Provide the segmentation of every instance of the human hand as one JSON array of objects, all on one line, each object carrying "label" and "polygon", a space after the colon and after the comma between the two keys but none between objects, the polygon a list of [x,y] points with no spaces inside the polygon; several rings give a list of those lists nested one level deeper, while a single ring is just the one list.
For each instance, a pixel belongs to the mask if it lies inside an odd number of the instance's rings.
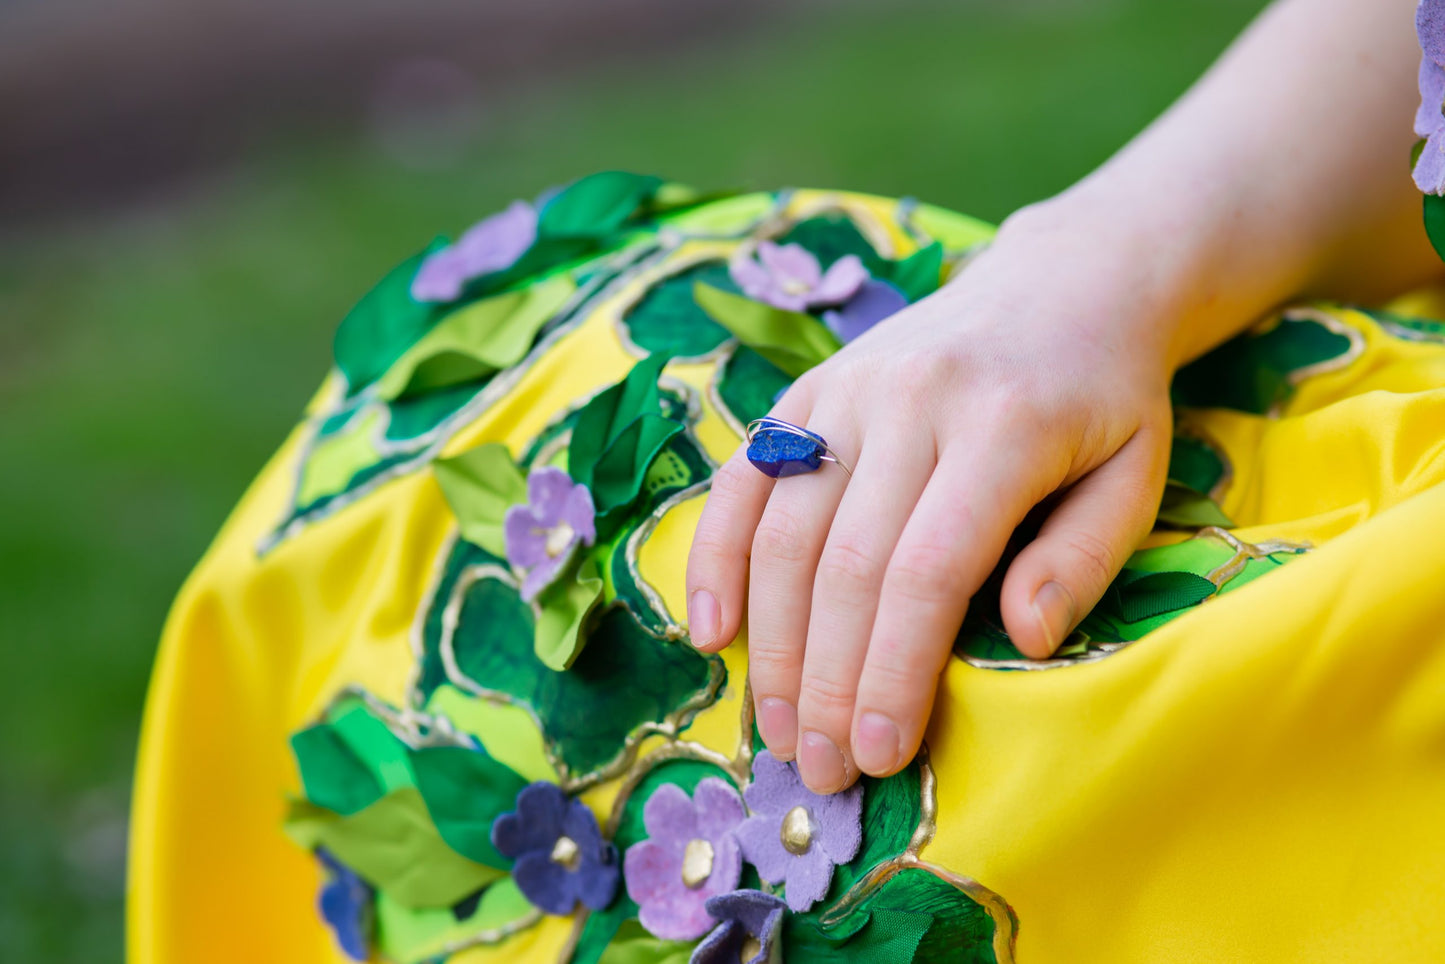
[{"label": "human hand", "polygon": [[881,777],[904,768],[918,749],[940,677],[971,597],[995,567],[1017,525],[1042,499],[1060,493],[1037,535],[1010,564],[1002,586],[1002,620],[1015,645],[1029,657],[1045,658],[1095,604],[1155,519],[1166,474],[1171,430],[1168,385],[1173,365],[1165,299],[1152,297],[1147,255],[1103,244],[1090,232],[1058,228],[1035,214],[1010,220],[992,247],[940,291],[882,322],[794,383],[770,414],[816,432],[854,468],[852,478],[836,466],[774,482],[747,462],[744,446],[718,470],[694,539],[687,572],[689,626],[695,646],[716,652],[738,636],[746,601],[752,692],[762,738],[776,757],[797,760],[804,783],[817,792],[837,792],[864,772]]}]

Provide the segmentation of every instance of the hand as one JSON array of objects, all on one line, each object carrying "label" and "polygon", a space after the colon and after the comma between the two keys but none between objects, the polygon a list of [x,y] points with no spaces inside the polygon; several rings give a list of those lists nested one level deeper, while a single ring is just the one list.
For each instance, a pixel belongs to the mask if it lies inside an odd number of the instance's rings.
[{"label": "hand", "polygon": [[774,482],[748,463],[743,447],[719,469],[694,539],[687,574],[689,625],[695,645],[709,652],[726,647],[739,633],[746,599],[752,692],[762,737],[776,757],[797,760],[804,783],[820,794],[843,789],[863,772],[882,777],[904,768],[918,749],[939,681],[970,598],[990,574],[1023,516],[1051,494],[1061,493],[1038,533],[1008,566],[1001,597],[1002,620],[1015,645],[1030,658],[1048,657],[1099,598],[1154,521],[1166,474],[1171,428],[1168,394],[1171,337],[1146,269],[1149,255],[1127,256],[1089,230],[1043,227],[1043,215],[1011,219],[992,247],[942,290],[883,322],[795,382],[771,414],[819,433],[853,469],[852,477],[827,462],[819,471]]}]

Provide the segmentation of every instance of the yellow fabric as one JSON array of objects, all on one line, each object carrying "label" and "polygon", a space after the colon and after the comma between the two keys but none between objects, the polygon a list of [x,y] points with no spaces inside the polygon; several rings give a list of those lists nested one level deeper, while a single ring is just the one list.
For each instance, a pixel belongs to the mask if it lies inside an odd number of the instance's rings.
[{"label": "yellow fabric", "polygon": [[[1445,875],[1445,570],[1445,346],[1394,338],[1361,313],[1325,308],[1329,317],[1359,334],[1361,354],[1346,366],[1302,380],[1293,399],[1272,417],[1195,411],[1185,421],[1221,446],[1233,469],[1222,503],[1242,539],[1308,541],[1315,549],[1254,583],[1211,601],[1107,659],[1043,672],[997,672],[951,662],[928,738],[938,782],[939,831],[924,858],[981,882],[1015,909],[1018,961],[1445,961],[1445,930],[1436,924]],[[281,831],[286,796],[300,787],[286,739],[349,684],[397,705],[404,701],[418,619],[455,523],[430,472],[413,470],[295,532],[258,558],[257,547],[283,517],[297,486],[298,455],[311,426],[300,426],[261,474],[181,593],[165,630],[143,728],[131,843],[128,957],[135,964],[344,961],[315,909],[319,870]],[[451,438],[447,454],[496,439],[519,449],[557,413],[621,377],[636,359],[620,338],[615,316],[635,293],[622,289],[527,372],[508,395]],[[682,567],[701,497],[671,510],[643,549],[640,570],[678,620],[684,613]],[[727,651],[728,689],[687,731],[688,738],[726,749],[737,743],[747,655],[741,643]],[[500,943],[455,955],[462,962],[557,960],[572,924],[552,917]],[[800,192],[794,210],[843,202],[874,227],[874,236],[905,255],[915,244],[895,226],[892,201]],[[668,368],[704,399],[698,437],[718,461],[739,441],[709,400],[710,361]],[[532,743],[500,751],[531,775],[548,774]],[[614,780],[583,796],[602,815],[618,789]],[[482,713],[475,724],[482,732],[508,713]]]}]

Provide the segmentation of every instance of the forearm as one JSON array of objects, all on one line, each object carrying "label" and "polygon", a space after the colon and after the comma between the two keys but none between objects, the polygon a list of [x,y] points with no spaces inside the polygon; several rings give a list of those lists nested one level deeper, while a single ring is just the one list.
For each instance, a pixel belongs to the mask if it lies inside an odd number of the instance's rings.
[{"label": "forearm", "polygon": [[1149,262],[1145,287],[1158,316],[1175,320],[1163,347],[1172,364],[1198,355],[1286,299],[1315,295],[1364,300],[1382,297],[1432,277],[1441,268],[1421,229],[1420,198],[1408,172],[1418,55],[1413,27],[1414,0],[1279,0],[1256,21],[1200,81],[1170,110],[1094,174],[1063,194],[1012,219],[1000,234],[1001,245],[1036,231],[1087,230],[1116,255]]}]

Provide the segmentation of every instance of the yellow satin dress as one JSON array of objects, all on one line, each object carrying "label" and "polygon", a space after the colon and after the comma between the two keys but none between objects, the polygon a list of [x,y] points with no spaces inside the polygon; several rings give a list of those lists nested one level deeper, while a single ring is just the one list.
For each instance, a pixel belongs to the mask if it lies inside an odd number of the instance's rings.
[{"label": "yellow satin dress", "polygon": [[[947,667],[915,781],[907,831],[812,921],[831,944],[777,940],[789,960],[865,958],[1042,962],[1445,961],[1445,944],[1445,492],[1445,324],[1428,320],[1438,306],[1422,295],[1377,312],[1313,303],[1264,320],[1176,389],[1179,444],[1210,462],[1182,524],[1161,525],[1131,563],[1135,592],[1121,584],[1120,607],[1087,623],[1058,659],[1032,665],[1016,658],[995,626],[976,626]],[[350,391],[342,373],[331,373],[300,423],[256,480],[180,593],[164,632],[144,720],[131,833],[127,951],[132,964],[317,964],[348,959],[316,908],[326,869],[283,828],[306,793],[290,741],[350,694],[400,733],[419,720],[465,734],[525,781],[555,782],[587,805],[605,834],[625,825],[648,774],[668,761],[695,760],[743,787],[755,752],[747,707],[745,639],[725,650],[697,691],[620,734],[600,756],[568,741],[612,713],[558,723],[538,703],[470,684],[451,647],[467,614],[448,563],[468,543],[433,465],[491,442],[565,466],[545,440],[559,417],[625,377],[651,350],[634,309],[665,280],[811,222],[846,223],[890,266],[936,243],[939,282],[989,239],[987,225],[927,205],[838,192],[792,191],[654,206],[567,270],[573,318],[528,344],[523,358],[461,387],[410,439],[398,400]],[[585,936],[590,910],[560,916],[532,909],[501,872],[486,876],[476,919],[380,894],[369,913],[376,961],[687,961],[691,945],[656,939],[626,920],[611,942]],[[685,646],[684,561],[707,486],[676,489],[617,546],[627,565],[607,572],[599,612],[630,592],[652,619],[648,646]],[[672,350],[661,379],[706,467],[724,461],[740,443],[745,410],[727,386],[741,341],[730,337],[702,351]],[[864,915],[856,935],[827,929],[902,872],[941,880],[986,929],[966,947],[947,929],[911,939],[903,958],[882,955],[886,914]],[[1145,592],[1161,572],[1203,588],[1203,600]],[[597,704],[631,712],[623,682]],[[582,280],[604,258],[605,284]]]}]

